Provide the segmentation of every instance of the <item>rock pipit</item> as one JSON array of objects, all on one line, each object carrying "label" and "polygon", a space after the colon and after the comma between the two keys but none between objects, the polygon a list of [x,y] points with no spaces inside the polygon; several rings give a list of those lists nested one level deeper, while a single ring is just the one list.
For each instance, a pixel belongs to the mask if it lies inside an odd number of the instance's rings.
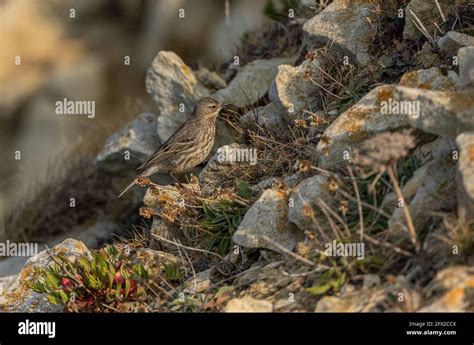
[{"label": "rock pipit", "polygon": [[137,183],[137,180],[142,177],[146,177],[158,173],[169,173],[175,179],[173,173],[181,173],[188,172],[203,161],[209,154],[213,146],[215,138],[216,122],[216,118],[223,107],[222,103],[210,97],[205,97],[199,101],[195,107],[191,116],[187,119],[185,123],[178,128],[158,149],[155,153],[150,156],[137,170],[139,174],[125,189],[118,197],[120,197],[130,188]]}]

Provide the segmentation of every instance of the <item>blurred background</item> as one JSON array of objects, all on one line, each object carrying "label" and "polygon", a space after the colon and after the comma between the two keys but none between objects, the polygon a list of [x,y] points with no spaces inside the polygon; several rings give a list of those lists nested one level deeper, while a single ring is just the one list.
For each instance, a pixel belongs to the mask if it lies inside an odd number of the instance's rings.
[{"label": "blurred background", "polygon": [[[144,111],[155,111],[145,90],[144,81],[146,69],[159,50],[173,50],[193,69],[203,66],[215,71],[231,59],[244,32],[255,29],[269,21],[264,13],[271,1],[261,0],[12,0],[0,0],[0,215],[0,233],[4,232],[6,216],[26,198],[31,198],[39,186],[67,161],[67,156],[77,156],[76,149],[70,149],[79,142],[81,149],[94,154],[102,148],[105,138],[122,125]],[[64,98],[71,100],[93,100],[96,104],[96,117],[56,115],[55,102]],[[185,9],[185,18],[179,18],[179,9]],[[21,160],[14,159],[16,151],[21,152]],[[126,56],[130,57],[130,65],[123,64]],[[229,17],[224,16],[228,7]],[[43,205],[35,205],[39,210]]]}]

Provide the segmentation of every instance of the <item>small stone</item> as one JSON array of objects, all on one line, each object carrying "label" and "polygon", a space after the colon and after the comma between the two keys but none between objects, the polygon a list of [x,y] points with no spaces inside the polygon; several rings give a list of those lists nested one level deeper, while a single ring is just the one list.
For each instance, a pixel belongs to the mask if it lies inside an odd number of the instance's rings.
[{"label": "small stone", "polygon": [[474,37],[469,35],[454,31],[449,31],[443,36],[438,40],[438,45],[441,51],[442,51],[450,56],[456,55],[459,49],[463,47],[474,46]]},{"label": "small stone", "polygon": [[223,310],[226,312],[272,312],[273,310],[272,303],[268,301],[255,299],[251,297],[245,296],[247,297],[231,299]]},{"label": "small stone", "polygon": [[373,274],[365,274],[363,278],[363,288],[369,289],[380,285],[381,284],[381,280],[379,275]]},{"label": "small stone", "polygon": [[233,236],[233,241],[237,244],[249,248],[265,248],[279,252],[282,250],[271,243],[268,239],[289,250],[293,250],[295,246],[302,238],[302,234],[297,230],[288,221],[288,200],[286,194],[277,190],[269,189],[264,191],[257,201],[246,213],[239,227]]},{"label": "small stone", "polygon": [[196,276],[191,278],[184,283],[185,287],[183,291],[185,293],[201,293],[205,291],[211,287],[211,280],[213,269],[208,269],[208,270],[197,273]]},{"label": "small stone", "polygon": [[278,70],[277,69],[279,65],[291,62],[293,60],[289,58],[277,58],[267,60],[263,59],[255,60],[244,66],[239,70],[237,74],[227,87],[216,92],[213,97],[225,103],[230,103],[239,108],[252,105],[267,94],[270,84],[274,80]]},{"label": "small stone", "polygon": [[301,231],[312,230],[317,230],[317,227],[313,219],[317,219],[320,224],[326,224],[324,213],[321,210],[323,203],[334,209],[336,201],[336,199],[330,192],[328,188],[329,181],[327,177],[322,175],[316,175],[300,182],[290,196],[290,205],[288,215],[289,221],[297,226]]}]

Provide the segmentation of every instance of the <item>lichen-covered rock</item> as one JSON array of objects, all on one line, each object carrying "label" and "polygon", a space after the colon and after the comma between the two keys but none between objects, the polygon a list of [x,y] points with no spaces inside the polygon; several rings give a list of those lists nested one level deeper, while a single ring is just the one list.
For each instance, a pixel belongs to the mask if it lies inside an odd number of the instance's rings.
[{"label": "lichen-covered rock", "polygon": [[454,31],[450,31],[447,33],[438,40],[438,45],[441,51],[450,56],[456,55],[459,49],[463,47],[470,46],[474,46],[474,37],[469,35]]},{"label": "lichen-covered rock", "polygon": [[459,49],[458,53],[459,65],[459,73],[462,85],[474,84],[474,46],[469,46],[471,47],[466,47]]},{"label": "lichen-covered rock", "polygon": [[346,165],[351,157],[351,153],[361,142],[375,134],[405,126],[409,123],[404,115],[388,114],[381,113],[381,106],[382,102],[388,102],[393,96],[394,85],[382,85],[372,90],[353,106],[338,117],[325,131],[322,138],[317,146],[317,153],[319,156],[319,166],[326,169],[342,167]]},{"label": "lichen-covered rock", "polygon": [[453,89],[460,85],[460,81],[459,77],[456,73],[452,71],[448,71],[446,77],[439,68],[433,67],[428,69],[415,70],[404,74],[401,79],[399,85],[403,86],[412,87],[417,87],[423,89],[439,91],[444,91]]},{"label": "lichen-covered rock", "polygon": [[474,288],[474,271],[473,267],[463,266],[452,266],[437,273],[436,277],[427,287],[427,294],[430,300],[429,303],[419,310],[421,312],[472,312],[474,307],[474,300],[472,292]]},{"label": "lichen-covered rock", "polygon": [[323,214],[324,204],[334,209],[336,199],[329,190],[328,185],[329,181],[327,177],[322,175],[315,175],[300,182],[295,189],[290,195],[290,200],[288,216],[289,221],[297,226],[301,230],[311,230],[315,231],[318,229],[314,219],[317,219],[318,224],[326,224],[324,213]]},{"label": "lichen-covered rock", "polygon": [[252,105],[267,94],[270,85],[277,74],[277,69],[279,65],[293,62],[293,58],[276,58],[274,59],[263,59],[255,60],[242,67],[226,88],[225,88],[218,91],[212,96],[225,103],[230,103],[239,108]]},{"label": "lichen-covered rock", "polygon": [[318,80],[320,74],[319,69],[319,64],[317,59],[303,61],[300,65],[295,67],[285,64],[278,66],[278,72],[275,79],[270,87],[269,96],[273,104],[280,113],[286,118],[291,118],[305,109],[314,109],[318,104],[318,98],[315,96],[319,88],[314,81]]},{"label": "lichen-covered rock", "polygon": [[288,198],[286,194],[278,190],[270,189],[264,191],[262,195],[246,213],[239,227],[233,236],[233,241],[237,244],[247,248],[265,248],[280,252],[282,250],[270,242],[275,242],[279,245],[291,250],[295,247],[296,243],[302,239],[302,235],[293,225],[288,222]]},{"label": "lichen-covered rock", "polygon": [[404,114],[410,125],[425,132],[449,137],[453,139],[462,132],[474,130],[474,118],[472,115],[474,112],[474,89],[469,89],[458,91],[434,91],[417,88],[413,88],[401,86],[396,86],[393,91],[392,99],[399,104],[412,104],[419,109],[419,112]]},{"label": "lichen-covered rock", "polygon": [[[43,269],[49,266],[53,261],[50,256],[46,251],[42,251],[35,256],[29,259],[19,274],[17,279],[9,286],[3,290],[0,296],[0,310],[11,312],[59,312],[63,310],[63,306],[51,304],[47,298],[47,294],[38,293],[30,289],[28,284],[35,280],[37,273],[36,269]],[[62,254],[71,259],[82,256],[90,256],[89,250],[82,242],[72,239],[68,239],[50,249],[53,254]]]},{"label": "lichen-covered rock", "polygon": [[96,158],[95,163],[100,168],[112,172],[121,172],[129,170],[135,170],[137,166],[141,163],[159,147],[160,141],[156,132],[156,115],[149,113],[142,113],[135,119],[107,138],[104,149],[100,152]]},{"label": "lichen-covered rock", "polygon": [[368,63],[370,57],[368,51],[371,38],[375,33],[369,19],[373,17],[374,11],[377,5],[376,2],[364,1],[334,0],[330,5],[303,25],[306,42],[311,49],[315,49],[327,45],[332,49],[337,49],[354,56],[358,64],[364,65]]},{"label": "lichen-covered rock", "polygon": [[272,303],[268,301],[255,299],[246,295],[245,297],[232,299],[229,301],[224,309],[224,312],[272,312],[273,308]]},{"label": "lichen-covered rock", "polygon": [[160,51],[154,59],[146,74],[146,89],[157,106],[159,116],[169,116],[179,110],[180,104],[184,104],[186,111],[190,112],[199,99],[209,95],[209,91],[204,86],[199,83],[190,67],[187,66],[180,57],[173,52],[167,51]]},{"label": "lichen-covered rock", "polygon": [[458,211],[461,218],[465,221],[469,222],[474,222],[474,132],[466,132],[457,137],[456,142],[460,150],[457,174]]}]

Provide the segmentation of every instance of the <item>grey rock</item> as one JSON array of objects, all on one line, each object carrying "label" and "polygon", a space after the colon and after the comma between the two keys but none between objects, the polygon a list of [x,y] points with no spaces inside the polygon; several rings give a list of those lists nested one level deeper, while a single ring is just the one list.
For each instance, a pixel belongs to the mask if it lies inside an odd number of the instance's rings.
[{"label": "grey rock", "polygon": [[462,85],[474,84],[474,47],[466,47],[462,48],[458,51],[459,67],[459,73]]},{"label": "grey rock", "polygon": [[439,91],[445,91],[454,89],[462,84],[459,77],[454,71],[448,71],[446,77],[440,69],[436,67],[431,68],[411,71],[404,74],[401,79],[399,85],[403,86],[412,87],[418,87],[424,89]]},{"label": "grey rock", "polygon": [[464,131],[474,130],[474,118],[472,115],[474,112],[474,89],[469,89],[458,91],[434,91],[417,88],[412,88],[401,86],[396,86],[393,91],[393,101],[402,102],[417,102],[411,104],[418,104],[420,113],[414,113],[404,114],[411,126],[419,129],[425,132],[449,137],[455,139],[458,134]]},{"label": "grey rock", "polygon": [[458,207],[458,211],[461,219],[467,222],[474,221],[474,132],[466,132],[457,137],[456,142],[460,150],[457,174]]},{"label": "grey rock", "polygon": [[282,192],[277,190],[269,189],[264,191],[260,197],[246,213],[239,227],[233,236],[233,241],[237,244],[247,248],[264,248],[280,252],[282,251],[271,242],[275,242],[291,251],[302,238],[301,234],[293,225],[288,222],[288,201],[287,196]]},{"label": "grey rock", "polygon": [[[408,206],[414,225],[416,231],[421,231],[426,224],[433,212],[453,209],[456,203],[456,197],[452,192],[455,188],[455,161],[450,157],[431,162],[416,171],[415,176],[411,179],[416,181],[410,189],[412,192],[408,193],[406,188],[407,197],[406,202]],[[404,217],[402,207],[396,208],[389,222],[389,228],[392,230],[390,234],[394,238],[409,238]]]},{"label": "grey rock", "polygon": [[[441,137],[433,141],[418,147],[414,150],[412,155],[416,160],[419,167],[414,173],[411,179],[405,182],[401,188],[402,193],[405,200],[412,200],[418,190],[424,183],[426,177],[432,167],[429,163],[435,161],[446,161],[450,159],[454,159],[454,152],[456,149],[456,144],[450,139],[445,137]],[[382,208],[387,209],[393,212],[398,202],[398,198],[393,191],[385,196],[382,204]]]},{"label": "grey rock", "polygon": [[318,105],[318,98],[316,97],[319,88],[311,79],[317,81],[320,73],[318,69],[319,65],[318,61],[315,59],[311,61],[305,60],[298,66],[294,67],[290,65],[283,64],[278,67],[278,72],[275,79],[270,87],[269,96],[276,109],[279,110],[283,117],[287,119],[291,118],[305,109],[312,110]]},{"label": "grey rock", "polygon": [[238,313],[247,312],[272,312],[273,308],[272,303],[268,301],[255,299],[249,296],[244,296],[246,297],[232,299],[229,301],[224,309],[224,312],[240,312]]},{"label": "grey rock", "polygon": [[113,172],[118,172],[130,170],[135,170],[139,164],[140,164],[159,147],[160,141],[156,132],[156,115],[149,113],[142,113],[135,119],[107,138],[104,149],[99,153],[94,163],[101,169]]},{"label": "grey rock", "polygon": [[276,58],[267,60],[263,59],[255,60],[242,67],[226,88],[218,91],[212,95],[217,99],[225,103],[230,103],[239,108],[252,105],[267,94],[270,84],[274,80],[278,70],[278,66],[282,64],[291,63],[294,58]]},{"label": "grey rock", "polygon": [[180,57],[173,52],[165,51],[160,51],[154,59],[146,74],[146,89],[157,106],[159,116],[167,116],[179,110],[180,104],[184,104],[186,111],[190,112],[199,99],[209,95],[209,91],[199,83],[190,67],[187,66]]},{"label": "grey rock", "polygon": [[358,147],[364,140],[376,134],[408,125],[408,122],[405,115],[398,115],[382,114],[380,105],[382,101],[387,101],[393,97],[394,86],[390,85],[381,85],[372,90],[353,106],[338,117],[325,131],[323,135],[323,139],[319,142],[316,149],[320,167],[327,169],[344,167],[348,162],[354,149]]},{"label": "grey rock", "polygon": [[301,174],[302,173],[295,173],[295,174],[283,177],[271,177],[259,182],[257,185],[251,187],[255,190],[261,192],[264,190],[272,188],[275,188],[281,185],[291,188],[295,187],[299,181],[300,182],[303,178]]},{"label": "grey rock", "polygon": [[350,55],[355,58],[358,64],[364,65],[368,63],[369,59],[368,49],[374,32],[373,28],[368,20],[373,14],[376,4],[366,1],[358,1],[334,0],[330,5],[303,25],[303,30],[307,44],[312,49],[320,48],[327,45],[333,50],[339,50]]},{"label": "grey rock", "polygon": [[449,31],[443,36],[438,40],[438,45],[441,51],[442,51],[450,56],[456,55],[459,49],[463,47],[470,46],[474,46],[474,37],[469,35],[454,31]]},{"label": "grey rock", "polygon": [[[43,251],[29,259],[15,281],[11,285],[6,288],[0,296],[0,309],[10,312],[59,312],[63,310],[63,306],[51,304],[47,299],[47,294],[44,294],[35,292],[28,287],[29,282],[35,281],[35,270],[47,267],[53,262],[47,251]],[[82,242],[72,239],[68,239],[50,249],[54,253],[62,253],[67,257],[73,259],[82,256],[90,256],[91,255],[88,249]]]},{"label": "grey rock", "polygon": [[195,72],[196,77],[200,83],[210,90],[218,90],[226,87],[228,85],[227,84],[224,79],[223,79],[215,72],[210,71],[206,68],[202,68]]},{"label": "grey rock", "polygon": [[[326,219],[323,212],[321,210],[323,203],[334,209],[336,198],[327,190],[328,177],[321,175],[315,175],[300,182],[290,196],[290,201],[294,201],[290,205],[288,215],[289,221],[297,226],[301,231],[312,230],[317,231],[317,226],[314,222],[314,218],[318,219],[319,224],[325,224],[324,219]],[[310,214],[314,215],[313,219]]]},{"label": "grey rock", "polygon": [[[439,24],[443,22],[441,15],[437,7],[433,2],[422,0],[413,0],[405,7],[405,24],[403,34],[403,39],[414,40],[419,38],[423,35],[413,22],[414,21],[414,17],[411,12],[413,12],[421,21],[431,36],[435,33],[436,28],[435,23]],[[449,15],[454,6],[454,2],[451,0],[439,0],[440,6],[445,16]],[[459,4],[466,1],[461,0],[456,2]]]},{"label": "grey rock", "polygon": [[252,110],[244,114],[239,120],[242,128],[255,130],[258,126],[264,129],[269,129],[273,131],[277,135],[282,135],[288,131],[288,119],[284,116],[279,111],[278,112],[273,102],[268,104]]},{"label": "grey rock", "polygon": [[451,157],[453,157],[453,154],[456,148],[454,141],[449,138],[445,137],[439,137],[433,141],[418,147],[413,151],[413,155],[416,159],[418,164],[421,166],[433,160]]},{"label": "grey rock", "polygon": [[474,279],[474,271],[473,267],[456,265],[444,269],[437,273],[435,279],[429,283],[426,289],[429,299],[428,303],[419,310],[419,312],[467,312],[471,310],[474,305],[474,299],[472,295],[472,282]]}]

